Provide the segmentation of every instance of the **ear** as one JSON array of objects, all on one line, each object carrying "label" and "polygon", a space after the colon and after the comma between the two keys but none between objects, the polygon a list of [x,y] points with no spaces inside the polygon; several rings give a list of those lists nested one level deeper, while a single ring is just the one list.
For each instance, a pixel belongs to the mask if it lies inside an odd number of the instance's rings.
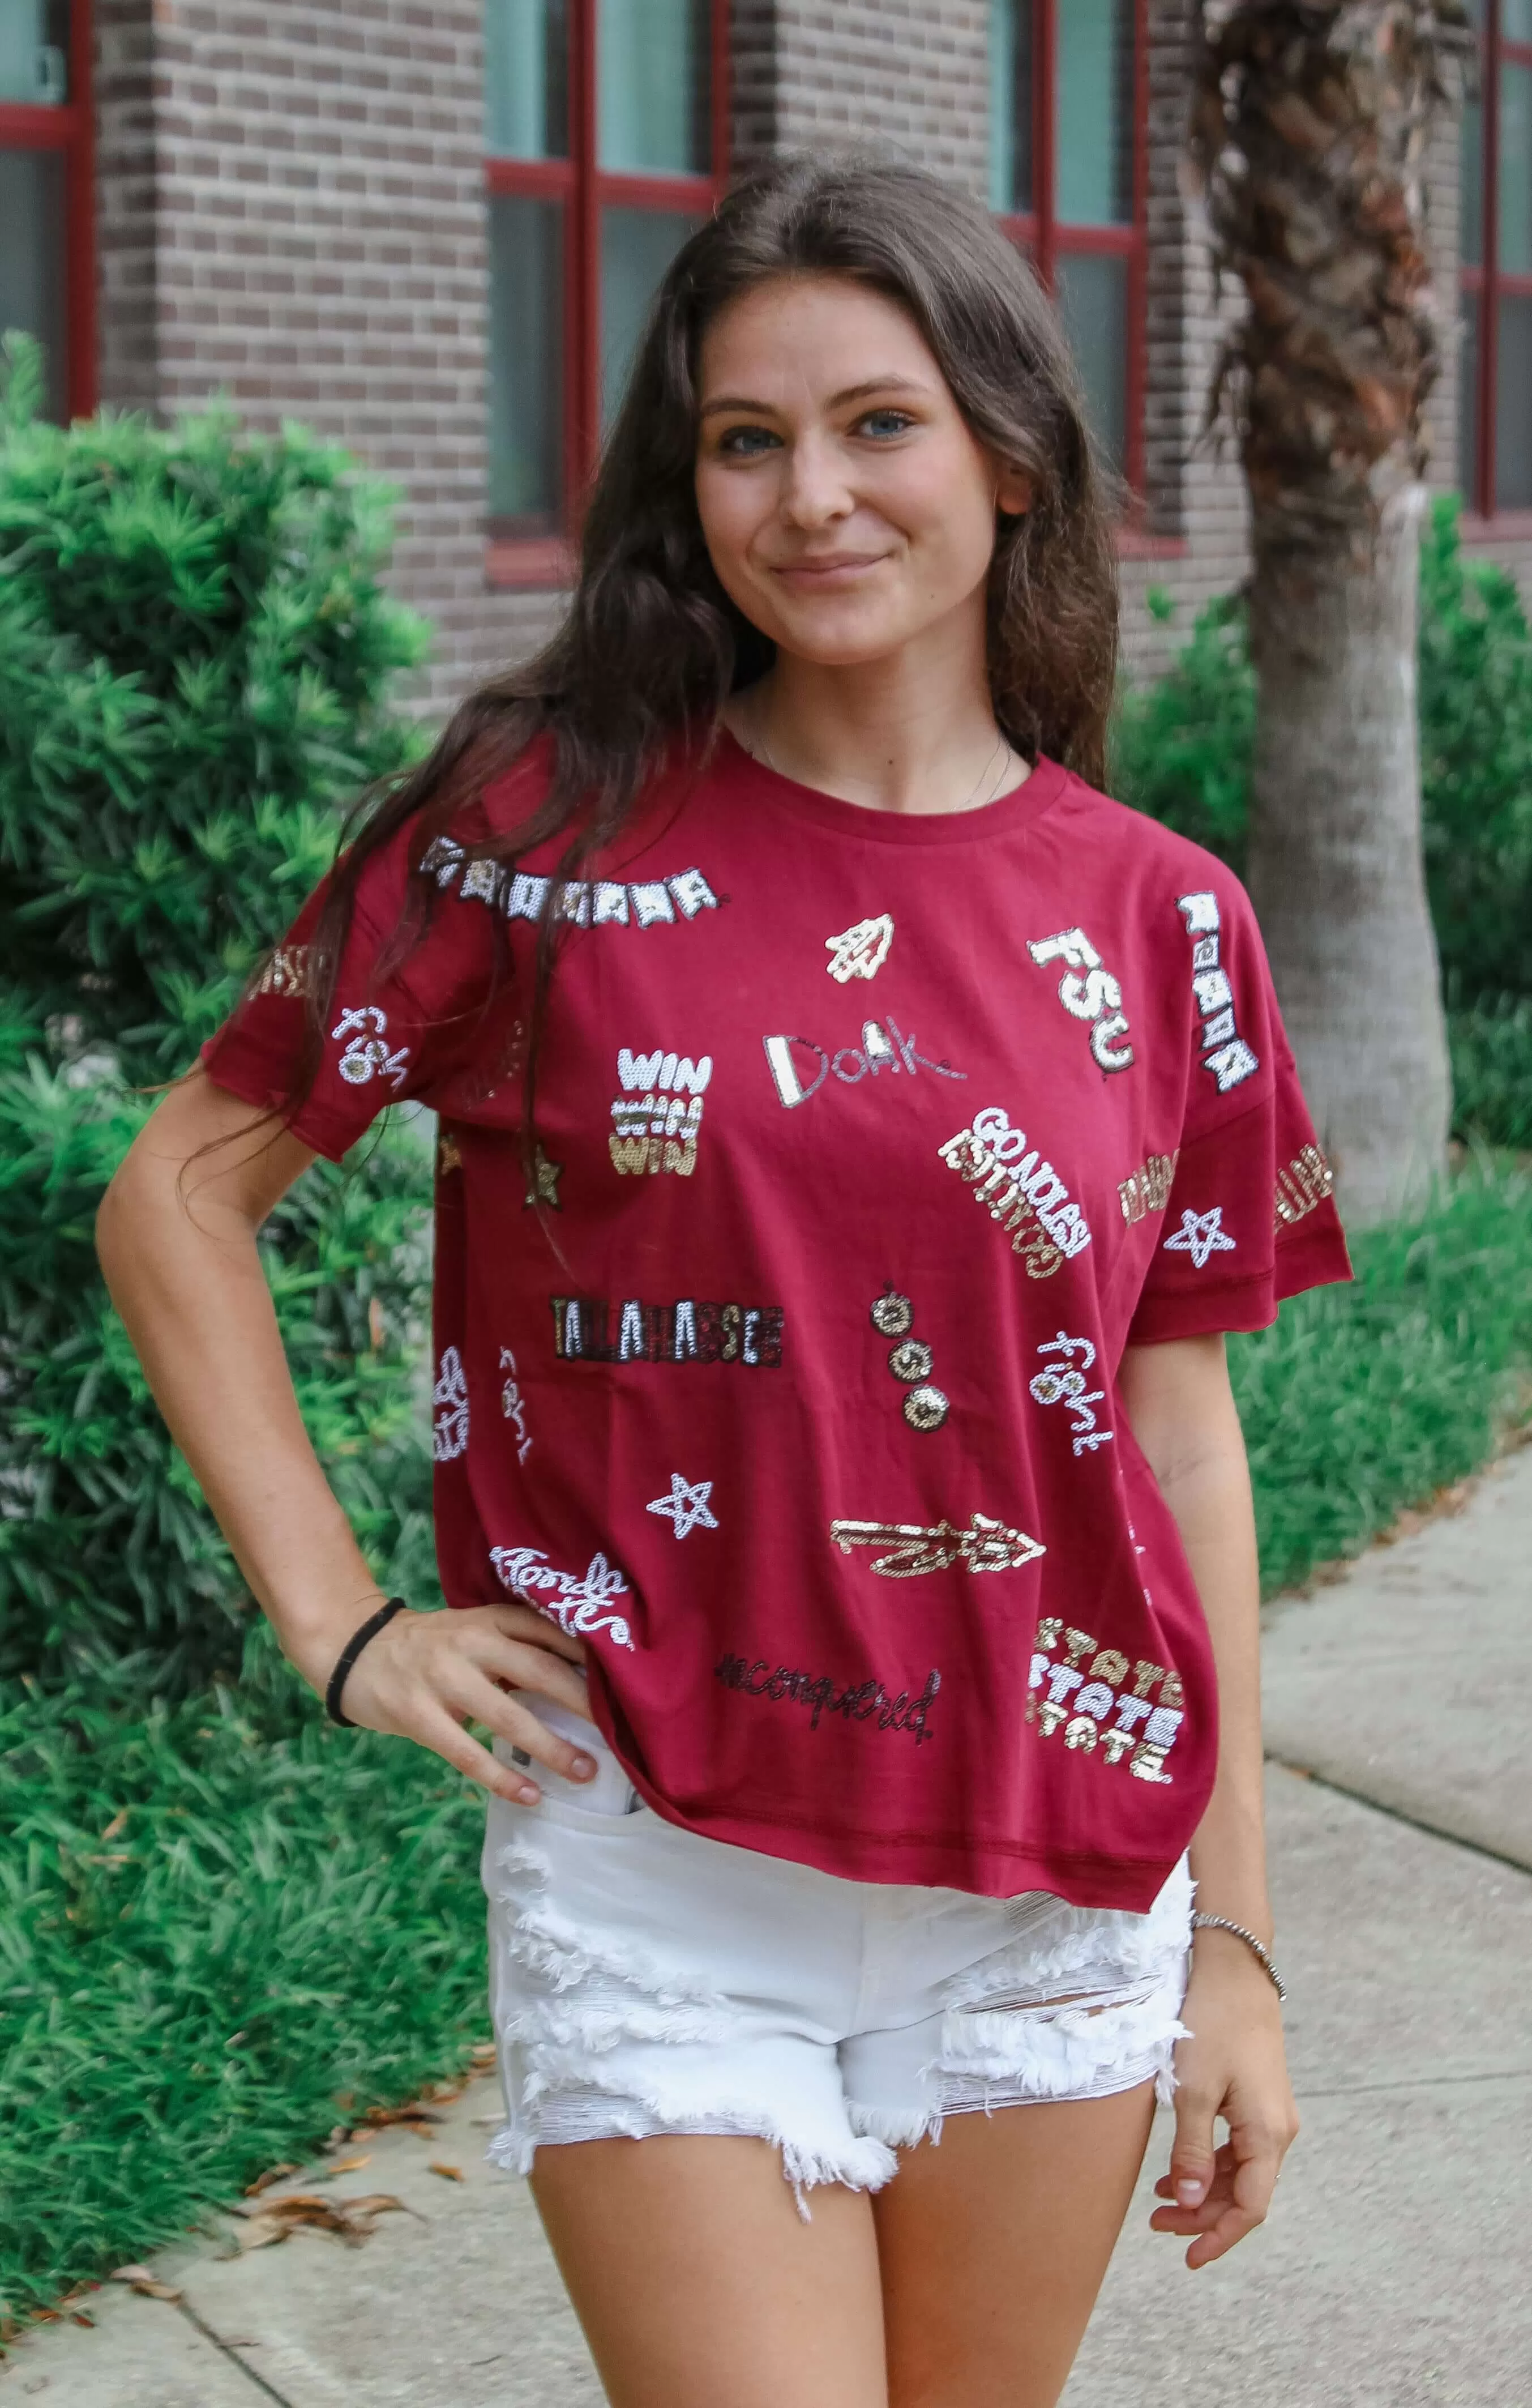
[{"label": "ear", "polygon": [[1001,513],[1009,516],[1023,516],[1033,506],[1033,480],[1027,473],[1013,464],[1001,463],[996,480],[995,507]]}]

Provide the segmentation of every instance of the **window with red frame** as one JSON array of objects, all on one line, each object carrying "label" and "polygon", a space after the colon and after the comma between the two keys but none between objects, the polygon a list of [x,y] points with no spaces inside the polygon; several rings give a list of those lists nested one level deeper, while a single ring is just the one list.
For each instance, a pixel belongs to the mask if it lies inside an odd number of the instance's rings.
[{"label": "window with red frame", "polygon": [[1459,481],[1469,508],[1487,517],[1498,511],[1532,509],[1532,0],[1478,0],[1472,11],[1480,33],[1482,65],[1480,93],[1465,110],[1462,136],[1461,345],[1459,364]]},{"label": "window with red frame", "polygon": [[40,338],[48,360],[48,414],[61,420],[93,408],[92,184],[89,89],[90,29],[87,0],[0,0],[0,334],[19,329]]},{"label": "window with red frame", "polygon": [[655,288],[678,247],[713,207],[726,165],[726,0],[486,0],[487,151],[490,228],[490,523],[492,574],[518,582],[554,570]]},{"label": "window with red frame", "polygon": [[991,207],[1057,298],[1085,384],[1096,431],[1110,460],[1134,486],[1141,484],[1144,315],[1146,108],[1144,0],[991,0]]}]

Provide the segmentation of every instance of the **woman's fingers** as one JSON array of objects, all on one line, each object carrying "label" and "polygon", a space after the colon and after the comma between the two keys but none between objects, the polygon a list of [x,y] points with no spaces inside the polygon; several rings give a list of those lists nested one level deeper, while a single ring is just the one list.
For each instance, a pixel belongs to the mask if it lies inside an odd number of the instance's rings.
[{"label": "woman's fingers", "polygon": [[592,1777],[594,1760],[549,1729],[521,1698],[542,1694],[590,1719],[584,1680],[567,1658],[507,1632],[499,1617],[509,1610],[494,1608],[459,1613],[404,1614],[386,1627],[358,1659],[346,1685],[342,1708],[353,1722],[425,1745],[489,1789],[521,1803],[536,1802],[537,1786],[514,1768],[504,1766],[462,1727],[477,1720],[497,1737],[561,1775],[578,1781]]},{"label": "woman's fingers", "polygon": [[533,1643],[551,1656],[579,1666],[585,1659],[586,1643],[532,1608],[517,1604],[495,1605],[461,1611],[453,1618],[467,1625],[487,1624],[498,1629],[503,1635]]},{"label": "woman's fingers", "polygon": [[418,1727],[408,1734],[483,1788],[513,1804],[536,1805],[540,1794],[536,1784],[511,1766],[503,1765],[462,1727],[445,1708],[433,1704],[422,1707]]},{"label": "woman's fingers", "polygon": [[459,1642],[461,1656],[493,1679],[507,1683],[512,1689],[536,1693],[575,1713],[587,1721],[592,1720],[585,1678],[574,1666],[538,1647],[506,1637],[492,1629],[482,1628],[465,1633]]},{"label": "woman's fingers", "polygon": [[531,1693],[517,1687],[508,1693],[487,1670],[465,1659],[445,1696],[453,1712],[487,1727],[494,1735],[565,1777],[578,1781],[589,1779],[597,1769],[594,1758],[547,1728],[525,1699]]},{"label": "woman's fingers", "polygon": [[1224,2255],[1264,2221],[1269,2208],[1285,2145],[1280,2135],[1243,2128],[1217,2151],[1213,2167],[1199,2204],[1177,2204],[1175,2169],[1155,2185],[1156,2195],[1169,2203],[1155,2209],[1150,2220],[1154,2230],[1191,2239],[1185,2263],[1195,2270]]}]

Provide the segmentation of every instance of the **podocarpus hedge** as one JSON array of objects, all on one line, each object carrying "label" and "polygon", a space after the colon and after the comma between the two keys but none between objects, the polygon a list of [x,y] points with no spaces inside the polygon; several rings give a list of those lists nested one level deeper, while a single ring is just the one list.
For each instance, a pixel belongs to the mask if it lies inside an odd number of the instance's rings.
[{"label": "podocarpus hedge", "polygon": [[[1448,1006],[1457,1134],[1516,1148],[1532,1148],[1532,634],[1515,582],[1502,568],[1463,558],[1453,503],[1438,500],[1423,534],[1419,677],[1425,864]],[[1123,797],[1210,847],[1239,871],[1243,861],[1255,699],[1241,604],[1228,596],[1204,611],[1167,676],[1123,695],[1114,733],[1114,788]]]},{"label": "podocarpus hedge", "polygon": [[[104,417],[62,430],[36,419],[42,379],[36,347],[12,337],[0,425],[0,1676],[62,1677],[112,1665],[115,1678],[179,1693],[238,1664],[247,1622],[238,1578],[160,1420],[99,1278],[92,1244],[94,1207],[159,1084],[181,1071],[333,855],[343,806],[404,762],[419,739],[389,698],[394,678],[422,659],[427,632],[379,582],[389,535],[388,493],[298,429],[255,437],[216,409],[163,431],[136,417]],[[264,1240],[298,1389],[319,1446],[382,1571],[428,1578],[428,1483],[407,1371],[419,1340],[424,1270],[422,1154],[406,1133],[387,1134],[355,1176],[316,1166],[272,1218]]]}]

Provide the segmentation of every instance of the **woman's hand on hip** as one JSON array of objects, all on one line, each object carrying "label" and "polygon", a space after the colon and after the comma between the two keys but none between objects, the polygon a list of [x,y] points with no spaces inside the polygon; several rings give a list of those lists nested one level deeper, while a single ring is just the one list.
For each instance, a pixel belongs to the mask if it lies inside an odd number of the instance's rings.
[{"label": "woman's hand on hip", "polygon": [[546,1728],[523,1699],[539,1694],[590,1720],[585,1681],[575,1668],[584,1659],[584,1644],[527,1607],[497,1604],[469,1609],[398,1614],[364,1648],[346,1679],[339,1706],[351,1722],[376,1731],[410,1738],[510,1803],[533,1804],[540,1796],[536,1784],[519,1767],[503,1764],[464,1727],[473,1721],[561,1775],[580,1781],[595,1771],[594,1761]]},{"label": "woman's hand on hip", "polygon": [[[1279,2001],[1266,1972],[1238,1938],[1211,1931],[1199,1937],[1181,2017],[1192,2036],[1176,2046],[1176,2130],[1168,2173],[1154,2186],[1162,2204],[1151,2216],[1153,2229],[1191,2239],[1185,2263],[1195,2270],[1222,2257],[1265,2220],[1284,2155],[1299,2128],[1296,2109],[1287,2074]],[[1219,2146],[1213,2127],[1220,2116],[1228,2126],[1228,2139]]]}]

